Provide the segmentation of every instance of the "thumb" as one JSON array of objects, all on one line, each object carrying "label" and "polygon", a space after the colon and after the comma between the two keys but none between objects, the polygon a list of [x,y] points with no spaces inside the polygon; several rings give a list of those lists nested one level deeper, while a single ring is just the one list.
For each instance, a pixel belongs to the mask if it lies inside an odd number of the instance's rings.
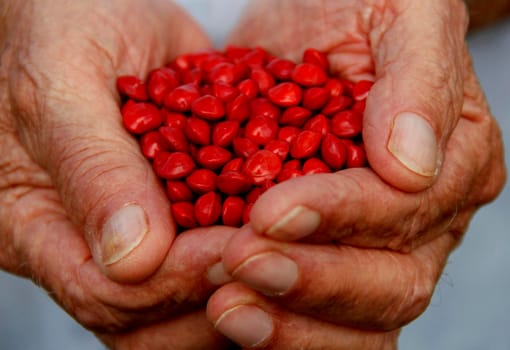
[{"label": "thumb", "polygon": [[367,100],[364,123],[364,140],[368,158],[372,168],[383,178],[392,185],[402,190],[414,192],[422,190],[432,185],[440,170],[449,137],[459,119],[463,100],[463,72],[465,53],[465,33],[467,25],[467,15],[461,1],[447,1],[441,0],[423,1],[394,0],[396,9],[391,20],[384,16],[373,15],[375,24],[370,33],[376,76],[375,83]]}]

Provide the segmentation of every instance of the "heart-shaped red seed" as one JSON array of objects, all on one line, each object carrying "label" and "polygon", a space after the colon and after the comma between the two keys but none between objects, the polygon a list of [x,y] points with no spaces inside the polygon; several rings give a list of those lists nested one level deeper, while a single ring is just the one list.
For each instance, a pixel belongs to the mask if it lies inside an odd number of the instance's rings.
[{"label": "heart-shaped red seed", "polygon": [[158,108],[152,104],[141,102],[138,103],[130,100],[123,107],[121,112],[123,117],[123,122],[126,129],[133,134],[142,134],[148,131],[158,128],[162,124],[163,120],[162,116]]},{"label": "heart-shaped red seed", "polygon": [[209,169],[195,169],[186,179],[186,183],[193,192],[197,194],[202,194],[216,190],[216,181],[217,177],[216,173]]},{"label": "heart-shaped red seed", "polygon": [[254,154],[254,153],[258,151],[258,146],[251,140],[247,138],[236,137],[233,141],[233,149],[235,153],[238,157],[247,158]]},{"label": "heart-shaped red seed", "polygon": [[189,147],[188,140],[185,135],[183,130],[179,128],[165,126],[159,127],[159,132],[166,142],[168,146],[168,150],[173,151],[188,152]]},{"label": "heart-shaped red seed", "polygon": [[195,208],[193,204],[189,202],[176,202],[171,205],[172,216],[178,225],[185,229],[189,229],[194,228],[198,226],[195,216]]},{"label": "heart-shaped red seed", "polygon": [[301,102],[302,96],[302,89],[296,84],[292,82],[285,82],[277,85],[268,90],[268,95],[269,99],[275,104],[279,106],[286,107],[297,106]]},{"label": "heart-shaped red seed", "polygon": [[184,132],[187,138],[192,142],[198,145],[209,145],[211,142],[211,127],[206,121],[196,117],[190,117],[187,121],[186,126],[185,124]]},{"label": "heart-shaped red seed", "polygon": [[188,120],[187,116],[181,113],[175,112],[171,112],[165,109],[163,109],[161,113],[162,113],[163,121],[164,125],[166,126],[179,128],[184,130]]},{"label": "heart-shaped red seed", "polygon": [[233,140],[237,135],[239,131],[240,125],[237,121],[228,120],[219,123],[214,126],[212,132],[212,143],[215,145],[226,148],[231,144]]},{"label": "heart-shaped red seed", "polygon": [[273,120],[267,117],[263,116],[258,116],[252,118],[246,123],[244,133],[245,137],[253,142],[258,145],[265,145],[270,141],[276,139],[278,131],[278,124]]},{"label": "heart-shaped red seed", "polygon": [[332,169],[336,170],[340,170],[344,165],[346,161],[347,156],[347,152],[346,147],[344,142],[332,134],[328,134],[324,136],[321,146],[321,154],[322,158]]},{"label": "heart-shaped red seed", "polygon": [[191,110],[191,106],[194,101],[200,97],[200,92],[196,85],[192,83],[183,85],[177,87],[168,93],[164,98],[163,102],[166,107],[172,110],[181,112],[185,112]]},{"label": "heart-shaped red seed", "polygon": [[276,58],[267,63],[266,69],[276,78],[281,81],[290,80],[293,71],[296,65],[295,63],[287,59],[280,58]]},{"label": "heart-shaped red seed", "polygon": [[323,173],[329,173],[332,171],[331,170],[328,166],[328,165],[318,158],[311,158],[307,160],[306,160],[303,166],[302,170],[303,174],[307,175]]},{"label": "heart-shaped red seed", "polygon": [[312,110],[316,110],[320,109],[326,105],[329,100],[331,96],[329,90],[323,87],[312,87],[305,90],[303,97],[302,105],[306,108]]},{"label": "heart-shaped red seed", "polygon": [[195,167],[195,164],[192,158],[186,153],[180,152],[175,152],[171,153],[164,151],[162,151],[157,153],[154,159],[153,167],[157,175],[162,178],[170,180],[175,180],[180,179],[185,177],[191,173]]},{"label": "heart-shaped red seed", "polygon": [[232,158],[231,152],[224,148],[214,145],[208,145],[210,146],[205,146],[199,149],[196,156],[196,160],[198,164],[205,168],[215,170],[220,168]]},{"label": "heart-shaped red seed", "polygon": [[254,99],[257,95],[259,91],[258,89],[258,85],[251,79],[246,79],[238,83],[237,88],[240,93],[244,95],[249,99]]},{"label": "heart-shaped red seed", "polygon": [[265,145],[264,149],[272,152],[275,154],[283,161],[286,159],[289,153],[290,148],[290,144],[288,142],[281,140],[271,140]]},{"label": "heart-shaped red seed", "polygon": [[280,123],[283,125],[290,125],[300,127],[309,119],[312,113],[310,110],[303,107],[297,106],[293,106],[295,107],[290,107],[286,109],[283,113],[280,118]]},{"label": "heart-shaped red seed", "polygon": [[229,195],[238,195],[246,192],[250,190],[252,183],[250,178],[246,175],[238,171],[227,171],[223,172],[217,177],[216,184],[219,190],[223,193]]},{"label": "heart-shaped red seed", "polygon": [[324,136],[325,135],[329,133],[331,129],[330,123],[330,119],[326,118],[323,114],[318,114],[313,117],[307,121],[303,128],[305,130],[309,130],[317,132]]},{"label": "heart-shaped red seed", "polygon": [[142,153],[145,157],[149,159],[153,159],[157,153],[161,151],[169,148],[167,141],[162,137],[161,133],[156,131],[152,131],[143,135],[140,140],[140,145]]},{"label": "heart-shaped red seed", "polygon": [[171,202],[175,203],[176,202],[192,202],[194,198],[193,193],[186,183],[182,181],[166,181],[166,188],[167,194]]},{"label": "heart-shaped red seed", "polygon": [[200,226],[204,227],[213,225],[217,222],[221,215],[222,208],[221,199],[217,193],[213,192],[208,192],[198,198],[195,204],[194,213],[197,221]]},{"label": "heart-shaped red seed", "polygon": [[251,179],[254,184],[261,184],[268,180],[272,180],[276,178],[279,172],[281,171],[282,163],[280,159],[277,155],[270,151],[266,150],[261,150],[256,152],[247,159],[243,166],[243,173],[247,175]]},{"label": "heart-shaped red seed", "polygon": [[318,50],[311,48],[308,49],[303,52],[303,62],[306,63],[310,63],[315,65],[319,67],[325,72],[329,71],[329,62],[327,57],[326,54]]},{"label": "heart-shaped red seed", "polygon": [[347,168],[363,167],[366,165],[367,159],[366,154],[364,150],[361,146],[352,144],[351,145],[347,145]]},{"label": "heart-shaped red seed", "polygon": [[242,223],[243,215],[245,204],[244,200],[240,197],[234,196],[228,196],[224,201],[222,209],[222,221],[224,225],[229,226],[236,227],[240,227]]},{"label": "heart-shaped red seed", "polygon": [[297,83],[305,87],[318,86],[322,85],[326,82],[328,78],[325,72],[321,67],[314,64],[308,63],[301,63],[296,66],[292,74],[292,80]]},{"label": "heart-shaped red seed", "polygon": [[300,132],[292,143],[290,153],[293,158],[302,159],[311,157],[316,154],[319,148],[321,141],[322,135],[316,132],[308,130],[305,130]]},{"label": "heart-shaped red seed", "polygon": [[351,110],[347,110],[338,113],[334,115],[332,119],[331,126],[332,132],[336,135],[340,137],[347,138],[352,138],[357,136],[361,133],[363,120],[362,119],[362,115],[358,113]]},{"label": "heart-shaped red seed", "polygon": [[225,115],[225,108],[222,101],[218,98],[210,94],[206,94],[193,101],[191,108],[192,112],[196,115],[201,117],[204,119],[213,121],[220,119]]},{"label": "heart-shaped red seed", "polygon": [[116,83],[119,93],[128,97],[135,100],[141,101],[145,101],[148,97],[145,83],[137,77],[127,75],[129,76],[122,76],[118,78]]},{"label": "heart-shaped red seed", "polygon": [[156,104],[161,105],[165,96],[168,93],[178,86],[180,82],[179,74],[172,69],[164,67],[155,70],[150,73],[148,81],[148,93],[150,97]]}]

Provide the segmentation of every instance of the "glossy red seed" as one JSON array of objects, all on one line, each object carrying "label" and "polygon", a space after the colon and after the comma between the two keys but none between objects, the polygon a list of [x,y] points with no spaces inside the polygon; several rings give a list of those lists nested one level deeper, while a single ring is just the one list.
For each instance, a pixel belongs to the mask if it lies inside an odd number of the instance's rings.
[{"label": "glossy red seed", "polygon": [[155,131],[150,132],[146,133],[141,137],[140,141],[140,145],[142,153],[145,157],[149,159],[153,159],[157,153],[164,150],[168,150],[169,145],[159,132]]},{"label": "glossy red seed", "polygon": [[202,71],[198,68],[194,68],[189,70],[182,73],[182,83],[185,84],[193,84],[197,85],[197,86],[201,84],[203,79],[203,75]]},{"label": "glossy red seed", "polygon": [[217,176],[216,173],[211,170],[207,169],[195,169],[186,179],[186,183],[193,192],[199,194],[203,194],[212,191],[216,190],[216,180]]},{"label": "glossy red seed", "polygon": [[244,208],[243,215],[243,224],[245,225],[249,223],[250,221],[250,216],[253,205],[253,203],[247,203]]},{"label": "glossy red seed", "polygon": [[316,174],[321,173],[329,173],[332,171],[331,170],[328,166],[328,165],[318,158],[311,158],[307,160],[306,160],[303,166],[302,170],[303,174],[308,175]]},{"label": "glossy red seed", "polygon": [[283,125],[289,125],[293,126],[300,127],[310,118],[312,114],[310,110],[299,106],[295,106],[286,109],[282,114],[279,121]]},{"label": "glossy red seed", "polygon": [[225,49],[225,57],[230,60],[234,62],[238,62],[239,61],[246,55],[251,51],[251,49],[243,47],[234,46],[232,45],[228,45]]},{"label": "glossy red seed", "polygon": [[362,114],[364,113],[366,105],[366,99],[359,101],[354,101],[356,102],[352,105],[351,109],[356,112]]},{"label": "glossy red seed", "polygon": [[266,69],[277,79],[283,81],[290,80],[293,71],[296,65],[297,64],[287,59],[277,58],[272,60],[266,65]]},{"label": "glossy red seed", "polygon": [[225,102],[231,101],[232,100],[236,98],[239,94],[239,90],[235,87],[226,83],[219,81],[221,82],[215,82],[213,85],[214,96]]},{"label": "glossy red seed", "polygon": [[241,158],[234,158],[227,162],[223,167],[221,171],[222,173],[230,171],[241,171],[244,160]]},{"label": "glossy red seed", "polygon": [[278,124],[273,120],[267,117],[262,116],[258,116],[248,120],[247,124],[245,126],[244,133],[245,137],[253,142],[258,145],[265,145],[270,141],[276,139],[278,131]]},{"label": "glossy red seed", "polygon": [[156,104],[161,105],[165,96],[168,93],[178,86],[180,82],[179,74],[174,70],[169,68],[164,67],[155,70],[150,73],[147,86],[149,96]]},{"label": "glossy red seed", "polygon": [[251,191],[247,193],[245,197],[246,201],[247,204],[251,204],[255,203],[257,199],[261,196],[262,192],[261,188],[260,187],[256,187],[251,190]]},{"label": "glossy red seed", "polygon": [[126,75],[128,76],[122,76],[118,77],[116,82],[117,88],[120,94],[129,98],[140,101],[145,101],[148,97],[146,89],[146,84],[137,77],[133,76]]},{"label": "glossy red seed", "polygon": [[286,107],[297,106],[301,102],[302,96],[302,90],[297,84],[290,82],[286,82],[273,86],[268,92],[268,98],[275,104],[279,106]]},{"label": "glossy red seed", "polygon": [[169,200],[174,203],[177,202],[189,202],[193,201],[194,197],[193,193],[186,183],[183,181],[166,181],[166,190]]},{"label": "glossy red seed", "polygon": [[354,100],[359,101],[366,99],[368,95],[370,90],[374,83],[371,81],[366,80],[362,80],[354,84],[354,85],[352,89],[352,96]]},{"label": "glossy red seed", "polygon": [[325,135],[329,133],[331,128],[330,125],[330,120],[323,115],[321,114],[317,114],[317,115],[313,117],[307,121],[303,128],[305,130],[309,130],[317,132],[324,136]]},{"label": "glossy red seed", "polygon": [[329,61],[325,53],[322,52],[318,50],[311,48],[306,50],[305,49],[303,56],[303,62],[306,63],[310,63],[320,67],[324,72],[328,72],[329,70]]},{"label": "glossy red seed", "polygon": [[292,126],[284,126],[279,129],[277,137],[278,140],[286,141],[287,143],[292,144],[297,136],[300,132],[300,129],[296,127]]},{"label": "glossy red seed", "polygon": [[163,100],[163,104],[168,108],[175,111],[180,112],[185,112],[191,110],[191,106],[194,101],[200,97],[200,92],[196,85],[192,83],[189,84],[181,85],[177,87],[167,94]]},{"label": "glossy red seed", "polygon": [[346,161],[347,155],[347,151],[345,143],[332,134],[327,134],[323,139],[321,146],[321,154],[322,158],[332,169],[336,170],[340,170],[344,165]]},{"label": "glossy red seed", "polygon": [[281,140],[271,140],[265,145],[264,149],[272,152],[275,154],[283,161],[286,159],[289,153],[290,148],[290,144],[288,142]]},{"label": "glossy red seed", "polygon": [[234,64],[226,62],[222,62],[215,65],[209,73],[207,78],[208,82],[212,84],[218,82],[222,82],[230,85],[234,83],[235,81],[234,68]]},{"label": "glossy red seed", "polygon": [[258,151],[258,146],[251,140],[247,138],[236,137],[233,141],[233,148],[234,152],[238,157],[247,158],[249,157]]},{"label": "glossy red seed", "polygon": [[214,145],[208,145],[210,146],[205,146],[199,149],[196,156],[196,160],[198,164],[205,168],[215,170],[220,168],[232,158],[232,154],[227,149]]},{"label": "glossy red seed", "polygon": [[344,96],[331,96],[327,104],[322,108],[321,113],[327,116],[332,116],[332,115],[348,108],[352,105],[352,100],[350,97]]},{"label": "glossy red seed", "polygon": [[217,222],[221,215],[222,207],[221,198],[217,193],[213,192],[208,192],[198,198],[195,204],[194,213],[199,225],[203,227],[214,225]]},{"label": "glossy red seed", "polygon": [[361,146],[352,144],[347,146],[347,168],[363,167],[365,166],[367,162],[367,158],[366,154],[364,150]]},{"label": "glossy red seed", "polygon": [[159,128],[159,132],[166,142],[168,146],[168,150],[171,151],[188,152],[189,147],[188,140],[185,135],[183,130],[179,128],[163,126]]},{"label": "glossy red seed", "polygon": [[227,120],[237,121],[241,123],[245,121],[250,116],[250,112],[249,99],[245,95],[241,94],[232,101],[228,102],[226,106]]},{"label": "glossy red seed", "polygon": [[238,121],[227,120],[214,125],[212,132],[212,144],[223,147],[229,147],[234,139],[237,135],[240,129],[240,125]]},{"label": "glossy red seed", "polygon": [[254,184],[261,184],[266,181],[275,179],[282,167],[282,163],[278,156],[272,152],[267,150],[260,150],[255,153],[249,157],[246,161],[243,166],[243,173],[250,177],[250,178]]},{"label": "glossy red seed", "polygon": [[240,227],[242,223],[243,215],[245,204],[244,200],[240,197],[234,196],[228,196],[224,201],[222,209],[222,221],[223,225],[235,227]]},{"label": "glossy red seed", "polygon": [[175,180],[183,178],[187,176],[192,172],[195,167],[195,164],[193,160],[187,153],[177,152],[170,153],[168,152],[162,151],[157,153],[154,159],[153,167],[157,175],[162,178],[169,180]]},{"label": "glossy red seed", "polygon": [[323,108],[329,100],[330,96],[331,96],[329,90],[325,88],[321,87],[312,87],[305,90],[303,97],[302,105],[306,108],[312,110],[317,110]]},{"label": "glossy red seed", "polygon": [[327,82],[328,77],[323,69],[315,64],[307,63],[301,63],[296,66],[292,74],[292,80],[297,83],[303,86],[308,87],[315,86],[319,86]]},{"label": "glossy red seed", "polygon": [[245,79],[237,84],[237,88],[240,93],[245,95],[249,100],[254,99],[257,95],[259,91],[258,92],[258,87],[256,83],[251,79]]},{"label": "glossy red seed", "polygon": [[173,61],[168,65],[168,67],[180,73],[182,73],[190,70],[193,69],[192,63],[190,59],[189,58],[190,55],[180,55]]},{"label": "glossy red seed", "polygon": [[261,48],[255,48],[246,53],[240,60],[240,62],[244,63],[253,68],[263,67],[266,63],[267,57],[267,53]]},{"label": "glossy red seed", "polygon": [[275,81],[272,75],[262,68],[253,68],[250,77],[256,84],[260,93],[263,95],[266,95],[270,89],[274,86],[275,86]]},{"label": "glossy red seed", "polygon": [[261,116],[267,117],[273,120],[278,121],[281,114],[281,109],[270,102],[267,98],[255,98],[250,103],[250,107],[251,119],[256,117]]},{"label": "glossy red seed", "polygon": [[211,128],[209,124],[205,121],[199,118],[195,117],[190,117],[187,121],[186,126],[185,124],[184,132],[187,138],[192,142],[198,145],[202,145],[203,146],[211,144]]},{"label": "glossy red seed", "polygon": [[299,133],[291,145],[290,153],[293,158],[300,159],[311,157],[318,151],[321,141],[322,135],[316,132],[308,130],[304,130]]},{"label": "glossy red seed", "polygon": [[162,116],[158,108],[152,104],[141,102],[138,103],[130,100],[123,107],[121,111],[125,128],[130,132],[134,134],[141,134],[157,128],[162,124],[163,120]]},{"label": "glossy red seed", "polygon": [[362,115],[358,113],[351,110],[347,110],[338,113],[333,116],[331,122],[331,129],[334,134],[340,137],[347,138],[352,138],[357,136],[361,133],[363,120]]},{"label": "glossy red seed", "polygon": [[188,119],[184,114],[179,113],[175,112],[171,112],[165,109],[164,108],[161,112],[163,118],[163,122],[165,126],[180,128],[180,129],[184,130],[186,124]]},{"label": "glossy red seed", "polygon": [[222,173],[217,177],[216,184],[219,190],[223,193],[227,195],[237,195],[245,193],[251,189],[252,185],[251,179],[243,173],[238,171],[228,171]]},{"label": "glossy red seed", "polygon": [[277,178],[277,182],[280,183],[303,175],[303,173],[301,170],[288,168],[286,169],[282,169],[282,171],[278,174]]},{"label": "glossy red seed", "polygon": [[330,92],[330,96],[339,96],[343,95],[344,90],[344,86],[340,80],[336,78],[329,78],[324,85],[324,88],[328,90]]},{"label": "glossy red seed", "polygon": [[226,58],[222,55],[218,53],[211,53],[211,54],[207,56],[204,60],[201,61],[199,66],[206,74],[207,77],[210,73],[212,71],[217,67],[221,65],[226,62]]},{"label": "glossy red seed", "polygon": [[218,98],[212,95],[205,95],[193,101],[191,108],[193,113],[198,116],[202,117],[204,119],[214,121],[222,118],[225,114],[225,108],[223,102]]},{"label": "glossy red seed", "polygon": [[282,169],[289,169],[300,170],[301,168],[301,161],[297,159],[292,159],[287,161],[283,164]]},{"label": "glossy red seed", "polygon": [[198,226],[197,221],[195,217],[195,208],[193,204],[189,202],[179,202],[171,204],[171,208],[172,216],[176,223],[180,226],[185,229],[190,229],[194,228]]}]

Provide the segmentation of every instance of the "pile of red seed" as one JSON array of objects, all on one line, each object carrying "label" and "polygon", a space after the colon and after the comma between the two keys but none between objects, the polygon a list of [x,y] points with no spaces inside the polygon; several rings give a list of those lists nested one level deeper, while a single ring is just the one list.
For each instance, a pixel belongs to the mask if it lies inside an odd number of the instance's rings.
[{"label": "pile of red seed", "polygon": [[171,204],[173,218],[181,230],[218,224],[238,227],[249,221],[250,208],[260,195],[275,184],[298,176],[336,171],[346,168],[366,166],[366,158],[361,138],[362,120],[366,97],[372,85],[370,81],[361,81],[355,84],[329,75],[329,64],[326,55],[314,49],[304,51],[303,62],[298,64],[286,59],[273,57],[261,48],[228,47],[224,52],[205,52],[182,55],[166,66],[152,71],[145,82],[134,76],[122,76],[117,79],[118,90],[123,98],[122,114],[125,128],[138,137],[143,155],[151,161],[156,174],[164,181]]}]

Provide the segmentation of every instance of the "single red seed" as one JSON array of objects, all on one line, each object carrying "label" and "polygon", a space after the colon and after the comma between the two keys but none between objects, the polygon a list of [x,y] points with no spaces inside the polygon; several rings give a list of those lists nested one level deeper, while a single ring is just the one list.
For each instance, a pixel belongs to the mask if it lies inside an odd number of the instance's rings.
[{"label": "single red seed", "polygon": [[291,145],[290,153],[293,158],[301,159],[306,158],[312,157],[318,151],[321,141],[322,134],[312,131],[308,130],[304,130],[299,133]]},{"label": "single red seed", "polygon": [[212,170],[206,169],[195,169],[186,179],[186,183],[193,192],[199,194],[203,194],[212,191],[216,190],[216,181],[217,175]]},{"label": "single red seed", "polygon": [[344,165],[346,161],[347,155],[347,151],[345,143],[332,134],[328,134],[324,136],[321,146],[321,154],[322,158],[332,169],[336,170],[340,170]]},{"label": "single red seed", "polygon": [[230,171],[241,171],[244,160],[241,158],[236,158],[232,159],[225,164],[222,169],[221,172],[222,173]]},{"label": "single red seed", "polygon": [[363,167],[365,166],[367,162],[367,158],[366,154],[364,150],[361,146],[353,144],[347,146],[347,168]]},{"label": "single red seed", "polygon": [[302,90],[297,84],[290,82],[283,82],[269,89],[268,94],[268,98],[275,104],[279,106],[286,107],[297,106],[301,102],[302,96]]},{"label": "single red seed", "polygon": [[219,81],[213,84],[214,96],[225,102],[231,101],[239,95],[239,90],[235,87],[224,82]]},{"label": "single red seed", "polygon": [[354,100],[359,101],[366,99],[368,95],[370,90],[374,83],[371,81],[366,80],[362,80],[354,84],[354,85],[352,89],[352,96]]},{"label": "single red seed", "polygon": [[276,139],[278,131],[278,124],[273,120],[267,117],[261,116],[250,118],[245,126],[244,133],[245,137],[253,142],[258,145],[265,145],[270,141]]},{"label": "single red seed", "polygon": [[194,213],[199,225],[203,227],[214,225],[217,222],[221,215],[222,207],[221,198],[217,193],[213,192],[209,192],[199,197],[195,203]]},{"label": "single red seed", "polygon": [[161,111],[164,122],[164,125],[170,127],[175,127],[184,130],[185,127],[187,123],[188,118],[183,114],[174,112],[171,112],[165,109]]},{"label": "single red seed", "polygon": [[194,198],[193,192],[191,190],[188,186],[184,181],[166,181],[166,190],[168,197],[172,203],[179,202],[192,202]]},{"label": "single red seed", "polygon": [[317,114],[317,115],[313,117],[307,121],[303,128],[305,130],[309,130],[317,132],[324,136],[325,135],[329,133],[331,128],[330,124],[330,120],[323,115],[321,114]]},{"label": "single red seed", "polygon": [[192,142],[198,145],[202,145],[203,146],[211,144],[211,127],[206,121],[196,117],[190,117],[187,121],[186,126],[185,124],[184,132],[187,138]]},{"label": "single red seed", "polygon": [[254,184],[261,184],[266,181],[275,179],[282,167],[282,163],[278,156],[272,152],[267,150],[259,150],[250,156],[246,161],[243,166],[243,173],[249,176]]},{"label": "single red seed", "polygon": [[180,73],[186,72],[192,69],[193,69],[191,61],[189,58],[189,55],[180,55],[173,61],[168,65],[168,67]]},{"label": "single red seed", "polygon": [[165,96],[168,93],[178,86],[180,82],[179,74],[173,69],[164,67],[155,70],[150,73],[147,86],[149,96],[156,104],[161,105]]},{"label": "single red seed", "polygon": [[251,119],[260,116],[264,116],[276,121],[278,121],[281,114],[281,110],[270,101],[266,98],[255,98],[250,103],[250,107]]},{"label": "single red seed", "polygon": [[225,108],[222,101],[218,98],[212,95],[205,95],[193,101],[191,108],[194,114],[203,118],[207,120],[212,120],[212,121],[220,119],[225,115]]},{"label": "single red seed", "polygon": [[295,107],[290,107],[285,110],[281,116],[279,122],[283,125],[289,125],[293,126],[300,127],[309,119],[312,114],[310,110],[303,107],[297,106],[293,106]]},{"label": "single red seed", "polygon": [[250,77],[256,84],[260,93],[263,95],[266,95],[270,89],[274,86],[275,86],[275,81],[272,75],[262,68],[253,68]]},{"label": "single red seed", "polygon": [[331,96],[329,90],[323,87],[312,87],[305,90],[303,97],[302,105],[306,108],[312,110],[317,110],[323,108],[329,100]]},{"label": "single red seed", "polygon": [[183,130],[179,128],[165,126],[159,127],[159,132],[166,142],[168,146],[168,150],[171,151],[188,152],[189,147],[188,140],[185,135]]},{"label": "single red seed", "polygon": [[301,63],[296,66],[292,74],[292,80],[297,83],[303,86],[308,87],[315,86],[319,86],[323,84],[327,81],[328,77],[325,72],[321,67],[314,64],[308,63]]},{"label": "single red seed", "polygon": [[249,100],[254,99],[257,95],[259,91],[258,92],[258,87],[256,83],[251,79],[245,79],[237,84],[237,88],[241,94],[244,94]]},{"label": "single red seed", "polygon": [[118,77],[116,82],[117,88],[120,94],[129,98],[140,101],[145,101],[148,97],[145,83],[135,76],[125,75],[127,76],[122,76]]},{"label": "single red seed", "polygon": [[324,88],[328,90],[330,92],[330,96],[340,96],[343,94],[344,90],[344,86],[340,80],[336,78],[329,78],[324,85]]},{"label": "single red seed", "polygon": [[153,159],[157,153],[164,150],[168,150],[169,145],[159,132],[155,131],[151,131],[143,135],[140,140],[140,145],[142,153],[145,157],[149,159]]},{"label": "single red seed", "polygon": [[303,62],[306,63],[310,63],[320,67],[324,72],[328,72],[329,70],[329,62],[326,54],[322,52],[312,48],[305,50],[303,56]]},{"label": "single red seed", "polygon": [[352,100],[350,97],[344,96],[331,96],[327,104],[322,108],[321,113],[327,116],[331,116],[332,115],[348,108],[352,105]]},{"label": "single red seed", "polygon": [[248,119],[250,115],[250,111],[249,100],[245,95],[241,94],[232,101],[228,102],[226,106],[227,120],[237,121],[241,123]]},{"label": "single red seed", "polygon": [[191,110],[191,106],[194,101],[200,97],[200,92],[196,85],[192,83],[189,84],[181,85],[177,87],[170,92],[164,97],[163,104],[168,108],[175,111],[181,112],[185,112]]},{"label": "single red seed", "polygon": [[237,137],[233,139],[233,148],[234,152],[238,157],[247,158],[249,157],[258,151],[258,146],[251,140],[247,138]]},{"label": "single red seed", "polygon": [[171,206],[172,217],[178,225],[185,229],[190,229],[194,228],[198,226],[195,216],[195,208],[193,204],[189,202],[179,202],[177,203],[173,203]]},{"label": "single red seed", "polygon": [[212,144],[223,147],[228,147],[232,142],[239,132],[240,126],[239,122],[231,120],[227,120],[214,125],[212,132]]},{"label": "single red seed", "polygon": [[228,196],[224,201],[222,209],[222,221],[223,225],[235,227],[240,227],[242,223],[245,204],[244,200],[240,197],[234,196]]},{"label": "single red seed", "polygon": [[141,102],[136,102],[129,100],[123,107],[121,111],[125,128],[130,132],[134,134],[141,134],[157,128],[162,124],[163,120],[162,116],[158,108],[152,104]]},{"label": "single red seed", "polygon": [[289,160],[284,163],[283,164],[282,169],[287,169],[300,170],[301,168],[301,161],[297,159],[293,159]]},{"label": "single red seed", "polygon": [[287,59],[277,58],[272,60],[266,65],[266,69],[277,79],[283,81],[290,80],[293,71],[296,65],[297,64]]},{"label": "single red seed", "polygon": [[246,201],[247,204],[251,204],[255,203],[257,199],[261,196],[262,192],[261,188],[260,187],[256,187],[251,190],[251,191],[247,193],[245,197]]},{"label": "single red seed", "polygon": [[240,60],[240,62],[242,62],[253,68],[256,68],[261,67],[265,65],[267,61],[267,57],[268,55],[266,51],[261,48],[255,48],[246,53]]},{"label": "single red seed", "polygon": [[235,81],[234,68],[234,64],[226,62],[222,62],[215,65],[210,71],[208,75],[208,82],[212,84],[218,82],[222,82],[230,85],[234,83]]},{"label": "single red seed", "polygon": [[275,154],[283,161],[286,159],[289,153],[290,148],[290,144],[288,142],[281,140],[271,140],[265,145],[264,149],[272,152]]},{"label": "single red seed", "polygon": [[277,137],[278,140],[286,141],[287,143],[292,144],[297,136],[300,132],[300,129],[296,127],[292,126],[284,126],[279,129]]},{"label": "single red seed", "polygon": [[171,153],[163,151],[156,153],[154,160],[153,166],[156,173],[159,177],[169,180],[175,180],[180,179],[185,177],[191,173],[195,167],[195,164],[193,160],[187,153],[179,152],[175,152]]},{"label": "single red seed", "polygon": [[245,225],[249,223],[250,221],[250,216],[253,205],[253,203],[247,203],[244,208],[243,215],[243,224]]},{"label": "single red seed", "polygon": [[304,164],[303,163],[303,168],[302,170],[303,174],[308,175],[322,173],[329,173],[332,171],[331,170],[328,166],[328,165],[318,158],[311,158],[307,160],[306,160]]},{"label": "single red seed", "polygon": [[363,124],[362,114],[355,112],[351,110],[342,111],[334,115],[331,120],[332,132],[336,135],[340,137],[348,138],[352,138],[357,136],[361,133],[362,129],[362,122]]},{"label": "single red seed", "polygon": [[303,173],[301,170],[295,169],[285,168],[287,169],[282,169],[282,171],[278,174],[277,178],[277,182],[280,183],[303,175]]},{"label": "single red seed", "polygon": [[216,184],[219,190],[223,193],[227,195],[237,195],[245,193],[251,189],[252,185],[251,179],[243,173],[238,171],[228,171],[222,173],[217,177]]},{"label": "single red seed", "polygon": [[234,46],[232,45],[228,45],[225,49],[225,57],[231,61],[236,62],[240,61],[243,57],[251,51],[251,49],[243,47]]},{"label": "single red seed", "polygon": [[215,170],[220,168],[232,158],[232,154],[227,149],[214,145],[208,145],[210,146],[205,146],[199,149],[196,156],[196,160],[198,164],[205,168]]}]

